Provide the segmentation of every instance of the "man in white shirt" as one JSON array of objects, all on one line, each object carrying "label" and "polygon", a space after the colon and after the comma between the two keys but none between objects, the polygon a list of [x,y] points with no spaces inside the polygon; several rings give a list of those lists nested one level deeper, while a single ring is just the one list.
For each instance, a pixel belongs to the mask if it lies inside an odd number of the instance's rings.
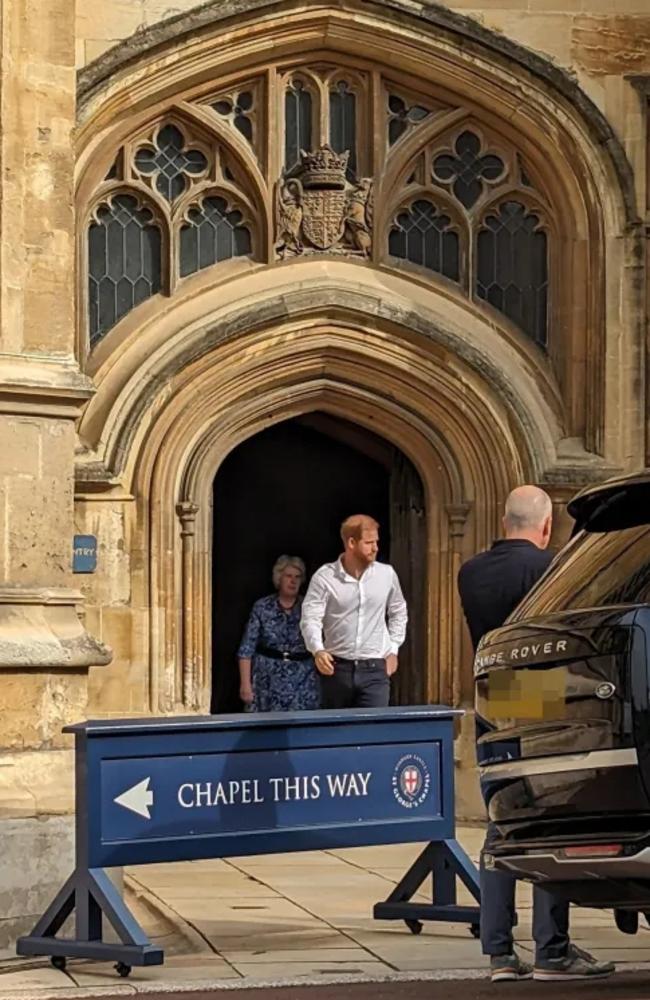
[{"label": "man in white shirt", "polygon": [[381,707],[388,706],[391,675],[397,670],[399,649],[404,641],[408,615],[397,575],[391,566],[376,562],[379,536],[377,521],[365,515],[353,515],[343,522],[340,530],[345,551],[336,562],[325,564],[313,575],[303,602],[300,628],[307,648],[312,654],[321,677],[322,708]]}]

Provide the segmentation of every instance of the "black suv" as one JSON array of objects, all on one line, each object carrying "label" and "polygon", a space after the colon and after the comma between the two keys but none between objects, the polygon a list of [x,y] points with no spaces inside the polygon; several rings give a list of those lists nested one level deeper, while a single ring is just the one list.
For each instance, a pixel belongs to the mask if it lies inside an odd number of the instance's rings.
[{"label": "black suv", "polygon": [[581,905],[616,908],[619,928],[632,932],[636,927],[636,911],[650,911],[650,470],[583,490],[568,507],[575,521],[573,536],[535,588],[501,628],[483,637],[475,657],[476,705],[480,736],[481,783],[499,837],[488,863],[509,870]]}]

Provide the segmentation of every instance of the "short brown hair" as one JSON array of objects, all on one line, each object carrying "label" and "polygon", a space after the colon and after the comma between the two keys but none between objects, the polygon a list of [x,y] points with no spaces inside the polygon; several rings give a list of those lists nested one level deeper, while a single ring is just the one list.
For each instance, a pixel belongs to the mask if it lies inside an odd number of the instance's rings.
[{"label": "short brown hair", "polygon": [[348,517],[341,525],[340,532],[343,543],[347,545],[348,540],[351,538],[357,541],[361,540],[364,531],[369,530],[378,530],[379,526],[378,522],[368,515],[357,514]]}]

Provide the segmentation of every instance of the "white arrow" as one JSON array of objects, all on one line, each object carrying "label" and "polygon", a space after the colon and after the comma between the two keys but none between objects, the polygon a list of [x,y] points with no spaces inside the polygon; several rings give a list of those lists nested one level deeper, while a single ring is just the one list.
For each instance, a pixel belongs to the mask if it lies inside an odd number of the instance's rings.
[{"label": "white arrow", "polygon": [[122,793],[114,799],[115,803],[122,806],[147,819],[152,818],[148,807],[153,806],[153,790],[149,790],[148,786],[150,781],[150,776],[143,780]]}]

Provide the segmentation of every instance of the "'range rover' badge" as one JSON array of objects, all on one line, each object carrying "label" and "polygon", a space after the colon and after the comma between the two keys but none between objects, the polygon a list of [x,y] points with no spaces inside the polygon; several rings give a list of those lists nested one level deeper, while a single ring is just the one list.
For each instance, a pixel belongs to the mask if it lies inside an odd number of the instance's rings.
[{"label": "'range rover' badge", "polygon": [[595,695],[600,699],[609,699],[615,693],[616,689],[615,685],[610,682],[603,682],[598,684],[595,690]]}]

